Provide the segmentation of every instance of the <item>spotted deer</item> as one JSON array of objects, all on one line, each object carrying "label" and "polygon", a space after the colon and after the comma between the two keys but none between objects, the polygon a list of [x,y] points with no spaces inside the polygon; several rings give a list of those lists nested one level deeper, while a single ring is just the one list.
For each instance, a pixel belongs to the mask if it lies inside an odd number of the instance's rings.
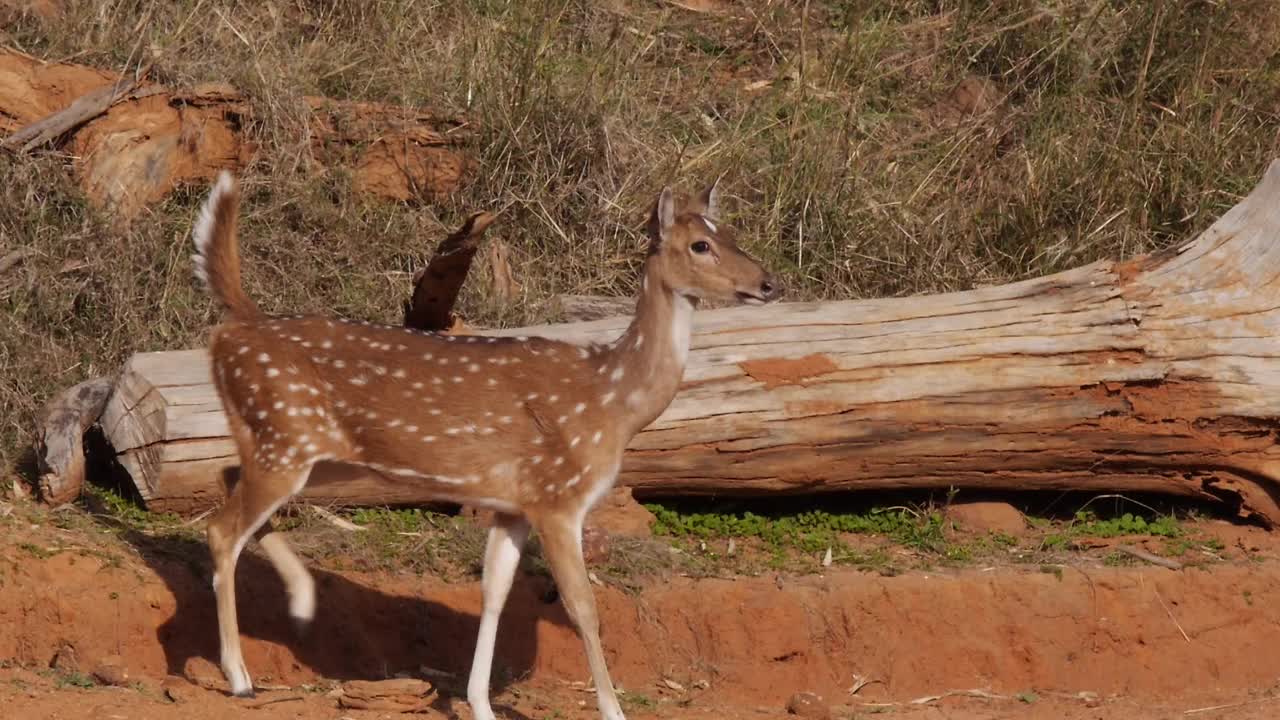
[{"label": "spotted deer", "polygon": [[584,643],[602,718],[624,720],[601,649],[595,603],[580,547],[584,516],[614,484],[626,444],[666,409],[679,387],[689,350],[693,310],[701,298],[761,305],[779,296],[779,285],[761,265],[738,248],[732,233],[720,225],[715,184],[689,201],[677,201],[668,187],[658,196],[649,221],[650,243],[633,323],[614,344],[583,346],[536,337],[453,336],[323,317],[268,317],[242,289],[237,233],[240,190],[230,174],[221,174],[193,227],[195,272],[228,316],[210,332],[211,373],[241,459],[239,478],[208,525],[221,645],[221,665],[235,696],[253,696],[253,685],[241,654],[235,602],[235,569],[239,553],[253,537],[286,583],[291,617],[304,628],[314,615],[316,601],[313,577],[270,521],[274,512],[302,491],[316,466],[359,466],[394,483],[413,483],[429,496],[497,511],[487,542],[482,577],[482,612],[466,697],[477,720],[493,720],[488,687],[498,624],[526,538],[536,528],[563,602]]}]

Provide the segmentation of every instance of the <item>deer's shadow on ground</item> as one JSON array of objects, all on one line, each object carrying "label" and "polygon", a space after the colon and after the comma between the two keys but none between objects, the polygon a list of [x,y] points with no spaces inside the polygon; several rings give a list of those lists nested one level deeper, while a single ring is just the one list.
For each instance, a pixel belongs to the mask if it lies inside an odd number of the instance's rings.
[{"label": "deer's shadow on ground", "polygon": [[[463,697],[479,626],[479,616],[425,598],[414,591],[412,576],[399,583],[403,594],[393,594],[307,564],[316,582],[317,606],[315,618],[303,634],[298,634],[288,614],[288,597],[282,580],[253,542],[239,558],[236,573],[237,612],[245,658],[256,684],[281,682],[270,676],[281,654],[289,653],[289,672],[303,671],[330,680],[379,680],[402,674],[429,679],[440,691],[440,710],[448,714],[447,698]],[[175,605],[173,615],[155,630],[170,675],[188,676],[191,659],[202,658],[217,667],[220,655],[215,596],[212,587],[212,560],[202,533],[196,537],[169,536],[155,537],[132,527],[116,525],[119,534],[171,591]],[[549,579],[522,574],[518,574],[501,620],[491,681],[491,696],[531,673],[538,653],[536,625],[544,620],[569,627],[568,619]],[[526,717],[506,707],[507,717]],[[251,639],[266,641],[275,647],[247,642]],[[106,513],[94,512],[94,516],[107,523]],[[423,667],[446,674],[423,673]],[[473,604],[479,610],[478,587]]]},{"label": "deer's shadow on ground", "polygon": [[[288,597],[278,573],[251,545],[241,556],[236,571],[238,620],[247,663],[256,683],[275,683],[268,657],[287,651],[292,657],[290,671],[305,670],[330,680],[379,680],[403,673],[431,680],[445,696],[463,697],[478,630],[479,617],[410,593],[392,594],[361,584],[336,573],[311,568],[316,583],[317,608],[314,620],[303,634],[297,634],[288,615]],[[202,658],[217,666],[219,659],[218,625],[208,549],[200,540],[173,537],[157,538],[130,528],[121,533],[170,590],[176,603],[172,616],[155,630],[171,675],[186,676],[191,659]],[[559,603],[547,604],[547,593],[535,578],[518,578],[501,621],[492,676],[492,695],[531,672],[537,655],[536,623],[544,619],[563,624],[568,622]],[[250,648],[249,639],[267,641],[280,649],[260,646]],[[422,673],[423,667],[449,674]],[[510,717],[524,717],[507,709]]]}]

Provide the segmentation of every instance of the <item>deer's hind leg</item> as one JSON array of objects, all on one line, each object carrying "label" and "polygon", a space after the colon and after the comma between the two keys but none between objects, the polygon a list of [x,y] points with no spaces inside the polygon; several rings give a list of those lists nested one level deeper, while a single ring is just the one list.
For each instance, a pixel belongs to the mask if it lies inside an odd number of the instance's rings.
[{"label": "deer's hind leg", "polygon": [[[235,570],[239,555],[250,538],[261,529],[267,528],[261,536],[268,557],[285,579],[291,595],[291,611],[314,606],[313,584],[309,574],[281,537],[269,528],[270,516],[304,487],[313,464],[265,467],[251,461],[242,465],[239,479],[223,506],[209,521],[207,534],[214,565],[213,585],[216,597],[221,651],[221,666],[235,696],[248,697],[253,695],[252,681],[243,660],[237,616],[235,590]],[[307,580],[299,580],[299,571]]]},{"label": "deer's hind leg", "polygon": [[489,699],[489,686],[499,620],[511,588],[524,545],[529,535],[530,525],[526,519],[520,516],[499,514],[490,530],[486,548],[482,579],[483,597],[481,617],[471,671],[468,681],[467,696],[475,720],[491,720],[495,718]]},{"label": "deer's hind leg", "polygon": [[255,538],[268,559],[284,582],[289,599],[289,615],[293,622],[296,633],[300,636],[305,635],[315,614],[316,604],[315,583],[313,577],[304,564],[291,547],[283,534],[275,530],[270,518],[255,532]]}]

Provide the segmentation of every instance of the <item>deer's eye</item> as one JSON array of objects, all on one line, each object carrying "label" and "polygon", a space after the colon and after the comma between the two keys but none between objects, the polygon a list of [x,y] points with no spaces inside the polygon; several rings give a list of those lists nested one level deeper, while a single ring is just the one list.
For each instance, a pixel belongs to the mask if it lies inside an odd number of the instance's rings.
[{"label": "deer's eye", "polygon": [[700,240],[693,243],[690,247],[693,253],[704,254],[710,251],[711,248],[709,243],[704,240]]}]

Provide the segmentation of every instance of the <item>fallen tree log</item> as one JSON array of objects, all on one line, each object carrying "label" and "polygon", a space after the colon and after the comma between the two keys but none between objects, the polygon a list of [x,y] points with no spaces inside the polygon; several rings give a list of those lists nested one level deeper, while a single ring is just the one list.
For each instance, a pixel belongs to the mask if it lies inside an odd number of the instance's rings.
[{"label": "fallen tree log", "polygon": [[[1196,239],[1179,247],[1125,262],[1104,261],[1039,279],[937,296],[722,309],[697,314],[685,387],[662,417],[632,441],[620,478],[641,497],[662,494],[740,495],[887,488],[1063,489],[1160,492],[1229,503],[1268,524],[1280,519],[1280,450],[1276,445],[1280,398],[1280,188],[1280,162],[1275,162],[1255,190]],[[135,355],[108,407],[104,427],[146,499],[160,509],[195,510],[218,496],[217,472],[236,461],[201,350]],[[485,334],[537,334],[575,340],[607,341],[621,334],[626,317],[494,332]],[[306,496],[358,503],[416,502],[406,490],[379,481],[376,487],[309,486]]]}]

